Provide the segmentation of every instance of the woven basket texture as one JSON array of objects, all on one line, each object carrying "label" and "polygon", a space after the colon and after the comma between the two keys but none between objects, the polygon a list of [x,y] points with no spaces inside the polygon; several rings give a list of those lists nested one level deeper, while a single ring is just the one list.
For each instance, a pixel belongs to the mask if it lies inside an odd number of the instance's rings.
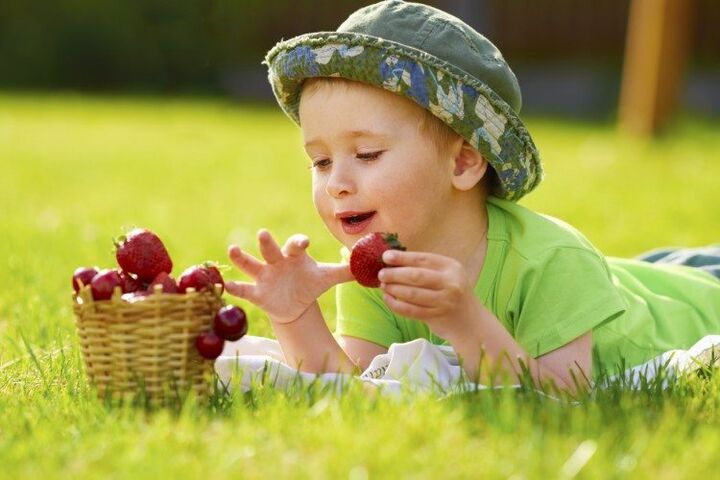
[{"label": "woven basket texture", "polygon": [[214,362],[201,357],[195,348],[195,340],[200,333],[211,330],[213,317],[224,304],[218,290],[198,292],[189,290],[186,294],[165,294],[158,290],[141,300],[129,301],[122,299],[118,289],[110,300],[94,301],[87,286],[73,297],[77,331],[87,376],[101,398],[137,398],[143,396],[153,403],[164,403],[181,398],[192,389],[199,399],[208,399],[211,389]]}]

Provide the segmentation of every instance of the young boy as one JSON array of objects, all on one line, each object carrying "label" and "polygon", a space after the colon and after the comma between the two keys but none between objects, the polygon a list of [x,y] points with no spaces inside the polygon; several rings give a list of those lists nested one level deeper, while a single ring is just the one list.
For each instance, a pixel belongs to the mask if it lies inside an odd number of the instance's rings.
[{"label": "young boy", "polygon": [[[533,212],[514,203],[540,183],[542,172],[537,150],[517,114],[521,105],[518,81],[495,46],[462,21],[435,8],[414,3],[391,0],[364,7],[353,14],[334,32],[311,33],[277,44],[266,56],[270,80],[280,106],[302,129],[306,151],[312,162],[313,204],[332,235],[342,243],[343,264],[319,264],[305,252],[310,240],[304,235],[291,236],[282,249],[265,229],[257,234],[264,263],[231,245],[230,259],[256,283],[227,282],[227,291],[265,309],[288,364],[309,372],[333,371],[348,372],[365,368],[374,356],[386,352],[390,344],[420,338],[453,345],[470,379],[491,381],[485,374],[495,368],[517,379],[525,365],[538,383],[550,382],[574,391],[576,379],[591,379],[603,370],[614,372],[623,360],[627,366],[638,365],[668,349],[688,347],[707,333],[720,333],[720,282],[707,272],[684,266],[657,265],[636,260],[606,259],[577,230],[559,220]],[[408,251],[387,251],[382,259],[392,267],[381,270],[379,289],[364,288],[354,281],[348,266],[349,251],[359,238],[373,231],[396,232]],[[337,284],[337,335],[329,331],[317,302],[319,295]]]}]

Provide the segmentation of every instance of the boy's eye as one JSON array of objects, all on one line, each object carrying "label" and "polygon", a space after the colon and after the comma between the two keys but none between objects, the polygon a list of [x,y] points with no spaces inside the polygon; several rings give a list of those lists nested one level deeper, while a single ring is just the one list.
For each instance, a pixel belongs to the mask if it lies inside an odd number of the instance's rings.
[{"label": "boy's eye", "polygon": [[384,151],[379,151],[375,152],[359,153],[355,156],[359,159],[375,159],[379,157],[383,152]]},{"label": "boy's eye", "polygon": [[[373,160],[378,158],[384,151],[379,151],[375,152],[360,153],[356,154],[356,158],[364,160]],[[332,162],[328,159],[322,159],[313,162],[309,168],[316,168],[322,170],[329,166]]]},{"label": "boy's eye", "polygon": [[324,159],[313,162],[310,168],[317,168],[322,169],[329,165],[331,163],[329,159]]}]

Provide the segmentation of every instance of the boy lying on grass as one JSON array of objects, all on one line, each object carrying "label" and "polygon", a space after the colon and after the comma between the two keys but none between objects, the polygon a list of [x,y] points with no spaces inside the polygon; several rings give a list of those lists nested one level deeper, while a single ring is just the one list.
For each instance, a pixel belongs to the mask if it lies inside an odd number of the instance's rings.
[{"label": "boy lying on grass", "polygon": [[[708,333],[720,333],[720,280],[699,268],[604,257],[580,232],[562,221],[525,208],[515,203],[539,184],[543,170],[536,147],[518,115],[521,104],[518,82],[499,51],[490,41],[457,18],[427,5],[391,0],[364,7],[351,15],[335,32],[311,33],[278,43],[266,56],[270,81],[280,106],[302,129],[306,151],[312,162],[312,191],[315,208],[332,235],[342,243],[343,264],[319,264],[306,253],[309,238],[294,234],[281,249],[267,230],[257,235],[264,263],[232,245],[228,255],[255,283],[227,282],[227,290],[266,311],[287,363],[308,372],[349,372],[365,368],[374,356],[386,352],[390,344],[420,338],[453,346],[471,380],[492,383],[487,373],[497,370],[517,381],[525,366],[537,384],[551,383],[571,391],[603,372],[614,374],[619,365],[636,366],[669,349],[687,348]],[[370,232],[396,232],[408,251],[387,251],[382,259],[391,267],[380,271],[380,288],[366,288],[353,281],[347,262],[349,250],[359,238]],[[316,298],[337,284],[337,330],[333,336],[324,320]]]}]

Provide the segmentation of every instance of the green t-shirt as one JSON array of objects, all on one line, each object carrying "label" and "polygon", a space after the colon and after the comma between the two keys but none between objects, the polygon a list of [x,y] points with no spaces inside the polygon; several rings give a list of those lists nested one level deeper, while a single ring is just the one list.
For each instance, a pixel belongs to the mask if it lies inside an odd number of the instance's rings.
[{"label": "green t-shirt", "polygon": [[[564,345],[592,329],[594,351],[593,376],[605,371],[616,374],[620,367],[637,366],[667,350],[690,347],[705,334],[720,334],[720,281],[708,273],[691,267],[655,264],[634,260],[606,258],[577,230],[560,220],[534,212],[515,203],[491,197],[487,202],[488,222],[488,244],[485,262],[475,288],[476,296],[500,321],[521,346],[534,358]],[[436,344],[445,344],[444,340],[432,334],[424,323],[394,314],[383,302],[381,289],[364,288],[356,282],[348,282],[337,286],[337,334],[357,337],[388,347],[392,344],[423,337]],[[350,251],[345,246],[340,251],[344,261],[348,261]]]}]

